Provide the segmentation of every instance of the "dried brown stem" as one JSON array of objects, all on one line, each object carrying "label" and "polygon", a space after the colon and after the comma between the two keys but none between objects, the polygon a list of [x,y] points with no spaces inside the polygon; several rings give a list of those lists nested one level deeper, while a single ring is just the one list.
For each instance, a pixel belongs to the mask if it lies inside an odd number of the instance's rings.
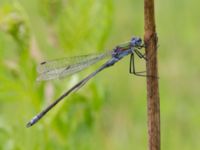
[{"label": "dried brown stem", "polygon": [[144,0],[144,12],[145,32],[144,39],[146,47],[145,50],[147,59],[146,64],[147,75],[151,77],[147,77],[147,102],[148,122],[148,132],[149,150],[160,150],[160,113],[159,92],[158,79],[157,58],[157,38],[155,25],[154,8],[154,0]]}]

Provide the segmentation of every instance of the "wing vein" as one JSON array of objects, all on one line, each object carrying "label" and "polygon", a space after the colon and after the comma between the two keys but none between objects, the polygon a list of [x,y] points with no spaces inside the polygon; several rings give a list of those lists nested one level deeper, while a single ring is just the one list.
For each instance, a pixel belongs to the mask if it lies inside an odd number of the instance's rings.
[{"label": "wing vein", "polygon": [[52,60],[43,62],[38,66],[37,70],[38,74],[37,81],[45,80],[49,80],[53,79],[60,78],[60,79],[66,77],[81,71],[84,69],[109,56],[111,56],[111,51],[109,51],[102,54],[94,54],[78,56],[66,58]]}]

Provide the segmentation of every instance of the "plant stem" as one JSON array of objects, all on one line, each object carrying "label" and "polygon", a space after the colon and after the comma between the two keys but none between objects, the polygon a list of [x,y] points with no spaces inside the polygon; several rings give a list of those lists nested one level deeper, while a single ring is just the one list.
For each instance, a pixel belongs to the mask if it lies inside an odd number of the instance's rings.
[{"label": "plant stem", "polygon": [[156,29],[154,13],[154,0],[144,0],[144,20],[145,24],[144,29],[145,27],[145,32],[144,39],[146,47],[145,50],[147,59],[146,64],[147,75],[151,77],[147,77],[147,104],[148,124],[148,134],[149,150],[160,150],[160,107],[158,79],[157,58],[157,40]]}]

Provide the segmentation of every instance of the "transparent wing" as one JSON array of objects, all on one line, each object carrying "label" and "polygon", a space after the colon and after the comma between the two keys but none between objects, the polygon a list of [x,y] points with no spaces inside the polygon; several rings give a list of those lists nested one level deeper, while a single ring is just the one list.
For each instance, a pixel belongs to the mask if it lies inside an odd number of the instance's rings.
[{"label": "transparent wing", "polygon": [[37,81],[45,80],[49,80],[58,78],[62,78],[76,73],[101,60],[109,56],[111,56],[112,52],[113,51],[111,51],[101,54],[95,54],[78,56],[66,58],[57,59],[43,62],[38,66],[37,71],[39,74],[37,78]]}]

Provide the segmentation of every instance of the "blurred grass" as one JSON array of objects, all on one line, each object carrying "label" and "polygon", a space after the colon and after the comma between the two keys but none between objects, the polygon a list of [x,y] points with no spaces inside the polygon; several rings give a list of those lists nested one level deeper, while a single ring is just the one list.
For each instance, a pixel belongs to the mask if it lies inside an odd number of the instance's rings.
[{"label": "blurred grass", "polygon": [[[17,1],[1,0],[0,5],[0,118],[0,149],[4,150],[43,149],[113,149],[117,150],[126,149],[146,149],[147,145],[146,104],[146,94],[145,79],[132,76],[128,73],[128,58],[111,68],[101,73],[81,90],[69,96],[63,103],[59,105],[35,126],[29,129],[25,129],[26,122],[49,103],[60,95],[81,78],[92,71],[95,67],[90,68],[80,75],[60,81],[36,83],[36,66],[42,60],[66,56],[77,55],[101,51],[112,48],[121,42],[129,40],[132,35],[143,36],[143,2],[138,0],[128,0],[120,1],[104,0],[100,1],[84,0],[77,1],[67,0],[37,0],[21,0]],[[162,149],[178,149],[187,150],[200,148],[199,140],[200,136],[199,128],[200,124],[199,98],[200,68],[198,39],[200,38],[199,29],[200,22],[198,12],[199,1],[194,2],[175,0],[176,1],[156,1],[156,14],[157,30],[159,38],[159,63],[161,110],[161,143]],[[138,60],[139,69],[145,64]]]}]

